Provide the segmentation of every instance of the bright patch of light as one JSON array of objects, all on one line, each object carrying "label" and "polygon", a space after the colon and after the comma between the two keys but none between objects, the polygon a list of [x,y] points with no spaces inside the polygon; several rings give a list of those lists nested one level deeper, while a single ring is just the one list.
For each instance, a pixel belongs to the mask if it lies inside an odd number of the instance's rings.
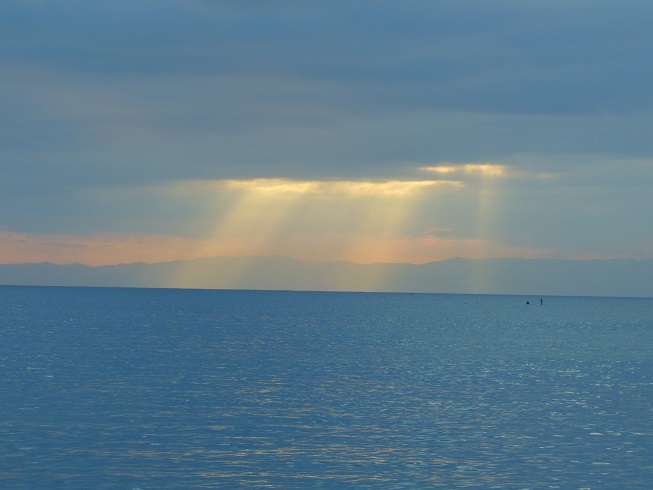
[{"label": "bright patch of light", "polygon": [[461,186],[461,182],[451,181],[383,181],[379,182],[371,181],[300,181],[285,179],[254,179],[250,180],[233,180],[217,181],[216,185],[229,189],[253,192],[269,195],[278,194],[331,195],[343,195],[351,197],[396,196],[406,196],[413,195],[419,191],[441,186]]},{"label": "bright patch of light", "polygon": [[451,165],[442,165],[421,167],[421,170],[441,174],[452,174],[473,175],[485,177],[496,176],[505,176],[508,172],[508,167],[504,165],[485,163],[469,163],[471,164]]}]

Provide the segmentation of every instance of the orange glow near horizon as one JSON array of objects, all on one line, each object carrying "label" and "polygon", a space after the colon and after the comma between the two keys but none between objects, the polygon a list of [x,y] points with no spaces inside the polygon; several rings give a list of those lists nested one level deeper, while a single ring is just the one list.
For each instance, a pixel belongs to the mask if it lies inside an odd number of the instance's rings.
[{"label": "orange glow near horizon", "polygon": [[0,233],[0,256],[4,264],[49,262],[56,264],[82,264],[92,266],[98,266],[145,262],[151,263],[193,258],[199,258],[196,254],[197,244],[186,238],[178,236],[146,234],[113,234],[109,233],[85,235],[58,234],[54,235],[15,233]]},{"label": "orange glow near horizon", "polygon": [[[49,235],[0,233],[0,254],[4,263],[38,262],[79,263],[95,266],[137,262],[162,262],[216,256],[286,256],[308,261],[347,261],[357,263],[399,262],[419,264],[453,258],[524,257],[548,256],[551,252],[503,247],[496,238],[496,219],[500,209],[500,179],[510,173],[508,167],[492,164],[467,164],[423,167],[425,171],[446,175],[448,180],[333,181],[307,181],[284,179],[219,180],[211,181],[182,181],[147,189],[174,201],[195,204],[200,211],[193,223],[186,223],[186,235],[125,234]],[[429,230],[437,227],[437,213],[456,213],[456,205],[476,200],[476,233],[451,234],[437,238],[429,235]],[[431,206],[436,214],[432,217],[436,222],[417,223],[424,215],[424,206]],[[188,275],[198,275],[203,271],[187,270]]]},{"label": "orange glow near horizon", "polygon": [[[124,264],[139,262],[154,263],[217,256],[241,257],[254,255],[245,241],[233,239],[226,241],[217,251],[214,243],[198,239],[194,240],[176,236],[111,234],[91,235],[45,235],[0,233],[0,254],[3,264],[31,263],[48,262],[58,264],[81,264],[93,266]],[[391,237],[383,247],[378,246],[378,237],[357,235],[348,237],[333,234],[329,236],[299,236],[270,248],[263,256],[284,255],[306,261],[328,261],[347,260],[329,248],[340,239],[355,246],[350,254],[350,261],[356,263],[406,263],[421,264],[455,257],[484,258],[478,255],[479,248],[485,250],[491,257],[512,258],[533,258],[552,257],[552,251],[510,247],[502,247],[489,243],[480,244],[478,240],[429,237]],[[568,258],[579,260],[602,258],[616,258],[611,255],[576,255]]]}]

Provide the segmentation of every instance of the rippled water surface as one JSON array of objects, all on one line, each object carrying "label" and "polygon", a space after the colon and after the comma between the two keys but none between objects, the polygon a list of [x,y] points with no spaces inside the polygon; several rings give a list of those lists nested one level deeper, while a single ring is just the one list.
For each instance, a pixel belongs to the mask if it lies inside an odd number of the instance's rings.
[{"label": "rippled water surface", "polygon": [[130,489],[267,487],[272,488],[593,488],[650,488],[653,472],[653,300],[594,298],[540,298],[488,296],[62,288],[0,287],[0,487],[11,489],[72,488]]}]

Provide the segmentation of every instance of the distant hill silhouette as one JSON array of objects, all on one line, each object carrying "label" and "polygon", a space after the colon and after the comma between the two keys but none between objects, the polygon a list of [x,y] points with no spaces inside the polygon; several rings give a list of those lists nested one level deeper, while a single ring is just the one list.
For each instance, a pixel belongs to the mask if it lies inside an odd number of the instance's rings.
[{"label": "distant hill silhouette", "polygon": [[356,264],[345,262],[307,262],[284,257],[216,257],[153,264],[139,263],[94,267],[77,264],[59,265],[48,263],[0,265],[0,284],[7,285],[107,286],[122,287],[167,287],[184,288],[310,290],[422,292],[585,296],[618,296],[653,297],[653,260],[618,259],[577,261],[562,260],[487,259],[481,260],[453,259],[419,265],[407,264]]}]

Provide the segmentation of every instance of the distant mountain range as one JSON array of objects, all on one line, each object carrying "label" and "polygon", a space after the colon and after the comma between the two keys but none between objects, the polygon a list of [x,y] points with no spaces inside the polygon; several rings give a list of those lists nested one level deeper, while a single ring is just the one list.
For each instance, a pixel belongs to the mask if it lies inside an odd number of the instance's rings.
[{"label": "distant mountain range", "polygon": [[94,267],[77,264],[57,265],[49,263],[0,265],[0,285],[37,285],[123,287],[161,287],[184,288],[338,291],[375,291],[504,294],[580,296],[616,296],[653,297],[653,260],[616,259],[606,260],[556,260],[492,259],[474,260],[458,258],[419,265],[409,264],[356,264],[345,262],[307,262],[284,257],[217,257],[150,264],[139,263]]}]

